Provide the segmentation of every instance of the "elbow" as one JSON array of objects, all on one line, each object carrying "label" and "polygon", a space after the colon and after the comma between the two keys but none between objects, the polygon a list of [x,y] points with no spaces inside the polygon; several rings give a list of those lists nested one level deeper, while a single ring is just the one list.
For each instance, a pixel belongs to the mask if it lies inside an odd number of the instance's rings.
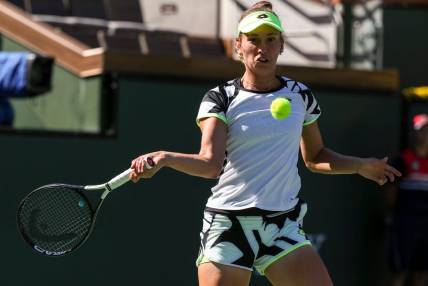
[{"label": "elbow", "polygon": [[315,154],[311,156],[306,156],[303,158],[306,168],[310,171],[314,173],[323,173],[325,168],[327,167],[326,164],[327,163],[324,158],[326,148],[322,147],[321,148],[316,151],[318,152],[312,152]]},{"label": "elbow", "polygon": [[221,165],[211,165],[207,170],[207,171],[204,177],[210,179],[216,179],[221,175],[223,168],[223,166]]},{"label": "elbow", "polygon": [[306,164],[305,165],[308,170],[314,173],[318,173],[319,171],[317,167],[317,164],[315,162],[309,161],[304,163]]},{"label": "elbow", "polygon": [[306,166],[308,170],[314,173],[325,174],[332,174],[336,173],[333,169],[331,164],[328,162],[305,162]]},{"label": "elbow", "polygon": [[315,168],[315,164],[312,162],[305,162],[306,168],[307,169],[310,171],[315,173],[317,169]]},{"label": "elbow", "polygon": [[211,153],[207,154],[200,154],[200,155],[205,163],[204,165],[205,165],[202,177],[210,179],[217,179],[221,174],[223,170],[224,157],[219,156],[215,156]]}]

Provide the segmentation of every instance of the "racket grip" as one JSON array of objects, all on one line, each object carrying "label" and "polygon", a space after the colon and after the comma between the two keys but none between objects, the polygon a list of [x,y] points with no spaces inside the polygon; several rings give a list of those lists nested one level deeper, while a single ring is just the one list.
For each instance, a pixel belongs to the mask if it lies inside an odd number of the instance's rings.
[{"label": "racket grip", "polygon": [[128,182],[130,180],[129,177],[130,174],[133,170],[130,168],[111,179],[107,184],[110,186],[111,190],[113,190]]},{"label": "racket grip", "polygon": [[[130,173],[134,170],[130,168],[130,169],[127,170],[118,175],[110,180],[107,184],[110,186],[111,190],[113,190],[128,182],[130,180],[129,177]],[[144,162],[145,166],[148,170],[153,168],[155,164],[152,158],[151,157],[147,157]]]},{"label": "racket grip", "polygon": [[[110,186],[111,190],[113,190],[128,182],[130,180],[129,176],[133,169],[129,168],[131,169],[128,169],[123,172],[110,180],[107,184]],[[148,170],[153,168],[155,164],[152,158],[151,157],[147,157],[144,162],[146,170],[147,168]]]}]

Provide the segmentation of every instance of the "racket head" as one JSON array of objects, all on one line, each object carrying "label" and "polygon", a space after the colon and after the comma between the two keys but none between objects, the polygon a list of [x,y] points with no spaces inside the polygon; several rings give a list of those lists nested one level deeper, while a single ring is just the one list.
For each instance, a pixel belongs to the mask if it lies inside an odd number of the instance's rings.
[{"label": "racket head", "polygon": [[92,229],[94,215],[94,211],[88,199],[82,192],[84,186],[76,186],[64,184],[51,184],[36,189],[27,195],[21,202],[18,208],[17,215],[17,222],[18,228],[24,239],[31,247],[39,253],[48,256],[61,256],[69,253],[80,247],[85,241]]}]

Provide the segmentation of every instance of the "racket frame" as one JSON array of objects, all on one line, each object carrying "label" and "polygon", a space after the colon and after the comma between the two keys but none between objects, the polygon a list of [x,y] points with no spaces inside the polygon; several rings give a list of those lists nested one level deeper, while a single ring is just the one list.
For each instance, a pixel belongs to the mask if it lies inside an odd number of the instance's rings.
[{"label": "racket frame", "polygon": [[[129,181],[129,175],[133,169],[129,169],[116,176],[106,183],[97,185],[87,185],[87,186],[63,184],[50,184],[39,187],[31,192],[20,202],[17,213],[17,221],[18,229],[25,241],[36,251],[41,254],[52,257],[64,256],[80,248],[86,241],[93,230],[99,210],[105,198],[115,189]],[[35,193],[43,190],[47,188],[52,188],[54,187],[62,187],[75,192],[83,199],[88,206],[91,212],[91,223],[85,235],[77,245],[70,249],[62,251],[52,251],[44,249],[36,244],[27,234],[23,225],[19,218],[20,216],[21,210],[27,200]],[[104,190],[95,208],[93,206],[83,191],[100,191]]]},{"label": "racket frame", "polygon": [[[39,253],[51,257],[62,256],[71,252],[77,249],[86,241],[88,236],[93,228],[93,224],[96,213],[102,201],[100,201],[94,212],[94,210],[89,200],[82,191],[85,186],[74,185],[62,184],[50,184],[39,187],[31,192],[20,202],[17,213],[17,223],[18,229],[21,234],[23,238],[28,244],[32,248]],[[61,187],[66,188],[71,191],[78,193],[81,199],[85,200],[85,202],[89,208],[91,212],[91,224],[85,236],[77,245],[70,249],[62,251],[51,251],[44,249],[36,244],[29,236],[26,231],[19,217],[21,213],[22,208],[27,200],[35,193],[44,190],[48,188],[52,188],[54,187]]]},{"label": "racket frame", "polygon": [[[81,186],[82,185],[56,184],[51,184],[42,186],[32,191],[21,200],[17,212],[17,223],[18,229],[25,241],[35,250],[39,253],[51,257],[57,257],[66,255],[78,249],[86,242],[94,227],[96,218],[100,208],[105,198],[114,190],[126,183],[130,180],[129,176],[134,169],[129,168],[111,179],[107,182],[102,184]],[[46,250],[35,244],[26,232],[24,227],[20,219],[20,215],[22,208],[27,200],[36,192],[49,187],[62,187],[77,192],[82,199],[83,197],[91,212],[91,223],[85,235],[77,245],[70,249],[62,251],[52,251]],[[101,195],[97,205],[94,210],[89,200],[83,191],[99,191],[104,189],[104,191]],[[155,164],[151,157],[145,157],[144,162],[145,168],[152,169]]]}]

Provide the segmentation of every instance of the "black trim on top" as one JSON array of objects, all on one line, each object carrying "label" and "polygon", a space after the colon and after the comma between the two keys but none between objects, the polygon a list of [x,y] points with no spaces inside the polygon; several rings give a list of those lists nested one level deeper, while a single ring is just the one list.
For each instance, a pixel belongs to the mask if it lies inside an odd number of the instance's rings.
[{"label": "black trim on top", "polygon": [[280,87],[270,90],[263,91],[259,91],[247,89],[241,85],[241,78],[236,78],[233,82],[235,86],[238,90],[241,90],[258,94],[263,94],[272,93],[280,90],[285,87],[287,86],[281,76],[276,75],[275,77],[279,80],[280,84],[281,84]]}]

